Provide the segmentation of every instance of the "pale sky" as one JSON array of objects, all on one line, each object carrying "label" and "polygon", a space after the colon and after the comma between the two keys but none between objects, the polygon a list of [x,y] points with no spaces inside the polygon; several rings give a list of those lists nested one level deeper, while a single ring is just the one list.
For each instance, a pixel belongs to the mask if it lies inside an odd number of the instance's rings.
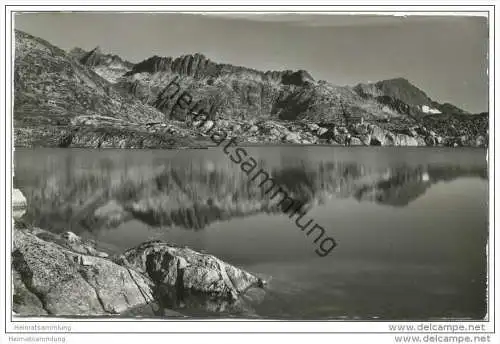
[{"label": "pale sky", "polygon": [[139,13],[24,13],[15,15],[15,28],[47,40],[58,47],[68,50],[76,46],[89,50],[100,45],[102,52],[113,53],[133,62],[138,62],[153,55],[177,57],[181,55],[199,52],[216,62],[234,64],[262,70],[306,69],[317,80],[323,79],[338,85],[353,85],[359,82],[370,82],[397,77],[403,77],[422,89],[433,99],[440,102],[450,102],[470,112],[488,111],[488,23],[485,17],[419,16],[397,17],[365,15],[266,14],[244,13],[219,14]]}]

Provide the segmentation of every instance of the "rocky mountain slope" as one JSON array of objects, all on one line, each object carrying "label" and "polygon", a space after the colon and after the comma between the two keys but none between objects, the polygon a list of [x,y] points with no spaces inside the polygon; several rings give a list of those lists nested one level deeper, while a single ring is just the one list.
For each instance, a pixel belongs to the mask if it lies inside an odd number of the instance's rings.
[{"label": "rocky mountain slope", "polygon": [[[362,116],[366,119],[389,118],[411,115],[415,116],[440,113],[453,114],[464,114],[464,111],[450,104],[439,104],[428,97],[424,92],[403,78],[380,81],[374,84],[359,84],[354,87],[346,87],[336,86],[324,81],[316,81],[307,71],[270,71],[264,72],[242,67],[215,63],[200,53],[176,58],[154,56],[137,64],[118,81],[147,103],[160,104],[158,97],[171,96],[171,94],[158,94],[177,76],[176,82],[195,97],[194,103],[201,98],[210,102],[211,113],[217,112],[224,117],[259,117],[291,120],[309,119],[315,122],[332,122],[350,116],[356,118]],[[162,104],[161,110],[170,115],[172,109]],[[172,114],[183,118],[182,114]]]},{"label": "rocky mountain slope", "polygon": [[[130,94],[121,93],[114,89],[111,83],[92,70],[100,66],[87,54],[86,61],[95,66],[90,68],[72,58],[62,50],[41,39],[16,30],[16,42],[14,72],[14,124],[16,145],[25,146],[70,146],[81,143],[85,146],[96,147],[102,146],[123,147],[129,146],[141,148],[144,141],[154,141],[150,146],[167,148],[176,145],[178,136],[172,137],[167,133],[152,137],[150,132],[145,128],[145,123],[163,121],[163,115],[153,107],[145,105]],[[191,144],[191,139],[187,137],[182,145]]]},{"label": "rocky mountain slope", "polygon": [[[405,79],[400,78],[353,86],[337,86],[322,80],[316,80],[306,71],[261,71],[244,67],[215,63],[202,54],[187,55],[175,58],[154,56],[135,64],[96,48],[89,52],[76,48],[67,53],[38,38],[16,31],[15,94],[14,116],[16,131],[16,144],[25,145],[112,147],[157,147],[164,148],[197,145],[193,139],[209,142],[209,137],[192,124],[193,114],[203,112],[220,129],[244,142],[261,143],[293,143],[312,144],[317,143],[375,145],[487,145],[488,114],[471,115],[449,103],[441,104],[433,100],[424,92]],[[450,129],[447,124],[451,121],[454,126]]]},{"label": "rocky mountain slope", "polygon": [[372,118],[386,114],[397,116],[398,114],[386,109],[375,101],[361,98],[352,88],[335,86],[325,82],[317,82],[305,71],[262,72],[242,67],[214,63],[201,54],[181,56],[177,59],[154,57],[139,63],[118,82],[117,86],[130,92],[147,104],[155,106],[169,118],[183,120],[190,115],[188,111],[174,111],[175,101],[170,92],[161,92],[173,81],[193,97],[192,102],[207,111],[211,118],[239,119],[306,120],[317,122],[328,122],[342,120],[345,114],[362,115]]}]

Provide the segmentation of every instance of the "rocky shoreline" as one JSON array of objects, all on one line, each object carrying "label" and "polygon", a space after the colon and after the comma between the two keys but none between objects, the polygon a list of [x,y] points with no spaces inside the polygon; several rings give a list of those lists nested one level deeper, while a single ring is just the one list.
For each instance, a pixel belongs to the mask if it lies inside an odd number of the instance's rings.
[{"label": "rocky shoreline", "polygon": [[24,316],[181,316],[182,310],[186,308],[212,313],[238,312],[245,308],[244,294],[251,289],[263,289],[265,284],[264,280],[208,254],[197,252],[189,248],[159,241],[146,242],[121,254],[111,255],[98,249],[95,243],[84,240],[72,232],[57,234],[39,228],[26,226],[16,218],[13,234],[12,262],[13,308],[14,315]]},{"label": "rocky shoreline", "polygon": [[390,123],[371,123],[362,121],[348,125],[339,125],[328,123],[315,123],[300,121],[293,122],[269,120],[213,120],[185,122],[172,120],[169,124],[159,122],[140,125],[109,124],[100,119],[86,120],[77,118],[74,125],[60,128],[30,130],[16,129],[15,142],[16,147],[100,148],[144,149],[180,149],[184,148],[199,149],[213,145],[210,138],[214,134],[237,138],[238,144],[260,144],[265,145],[288,144],[310,145],[312,144],[362,146],[408,146],[431,147],[488,147],[487,120],[477,116],[474,120],[477,128],[465,121],[450,129],[445,130],[429,121],[430,126],[418,125],[407,126]]},{"label": "rocky shoreline", "polygon": [[477,147],[484,147],[488,145],[488,139],[486,134],[482,134],[482,130],[471,131],[470,127],[457,129],[454,133],[443,133],[440,129],[433,126],[429,128],[423,125],[406,126],[402,125],[390,128],[389,124],[377,124],[361,121],[347,125],[338,125],[329,123],[291,122],[282,122],[266,120],[256,121],[243,121],[225,120],[213,121],[209,120],[204,122],[200,121],[189,123],[199,130],[198,134],[206,138],[216,132],[219,136],[224,133],[228,138],[236,136],[241,144],[278,144],[282,143],[295,144],[320,144],[362,146],[435,146],[458,147],[468,146]]},{"label": "rocky shoreline", "polygon": [[17,225],[13,233],[14,241],[12,256],[13,300],[13,313],[22,316],[115,316],[136,313],[157,316],[181,315],[176,311],[187,307],[213,313],[236,312],[243,307],[242,297],[250,288],[263,288],[265,283],[261,278],[231,265],[211,255],[200,253],[186,247],[179,247],[173,244],[158,241],[146,242],[119,255],[110,256],[106,253],[96,249],[94,244],[83,240],[72,232],[56,234],[37,228],[21,228]]}]

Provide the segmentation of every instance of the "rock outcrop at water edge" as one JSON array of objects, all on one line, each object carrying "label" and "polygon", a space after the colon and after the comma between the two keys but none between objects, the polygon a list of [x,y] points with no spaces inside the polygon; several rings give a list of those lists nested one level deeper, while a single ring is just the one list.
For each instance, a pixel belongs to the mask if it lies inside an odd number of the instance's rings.
[{"label": "rock outcrop at water edge", "polygon": [[237,305],[246,290],[254,287],[261,288],[264,284],[263,280],[220,260],[216,257],[162,242],[149,242],[127,251],[121,255],[111,258],[70,231],[60,235],[35,228],[16,228],[14,232],[14,244],[12,254],[13,294],[13,310],[17,315],[26,316],[52,315],[57,316],[80,316],[125,315],[139,308],[150,307],[156,315],[177,315],[170,308],[181,308],[187,306],[197,306],[209,311],[223,311]]},{"label": "rock outcrop at water edge", "polygon": [[27,205],[27,201],[25,197],[22,192],[18,189],[13,189],[12,196],[12,204],[13,216],[14,218],[18,218],[22,217],[26,210]]}]

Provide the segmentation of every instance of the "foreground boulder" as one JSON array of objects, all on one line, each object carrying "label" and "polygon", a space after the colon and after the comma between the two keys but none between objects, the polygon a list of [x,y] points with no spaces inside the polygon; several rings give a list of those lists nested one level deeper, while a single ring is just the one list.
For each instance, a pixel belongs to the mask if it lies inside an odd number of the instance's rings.
[{"label": "foreground boulder", "polygon": [[151,280],[137,272],[118,265],[107,259],[95,256],[77,253],[53,242],[46,241],[40,238],[36,234],[26,230],[15,230],[12,257],[12,263],[14,278],[14,295],[13,310],[20,315],[95,315],[118,314],[132,308],[153,302],[153,285]]},{"label": "foreground boulder", "polygon": [[129,250],[113,259],[107,258],[107,254],[98,250],[95,244],[83,240],[70,231],[60,235],[38,229],[15,228],[12,257],[13,283],[14,292],[13,311],[22,316],[49,315],[85,316],[108,315],[180,315],[170,309],[176,308],[195,307],[211,312],[232,311],[243,307],[240,298],[250,287],[263,287],[264,283],[260,278],[221,261],[213,256],[161,242],[149,242]]},{"label": "foreground boulder", "polygon": [[199,306],[212,310],[217,307],[221,312],[233,302],[238,300],[248,289],[256,287],[261,288],[265,285],[263,280],[251,274],[222,261],[214,256],[197,252],[189,248],[177,246],[159,241],[153,241],[142,244],[135,248],[129,250],[115,259],[118,263],[136,270],[149,277],[157,287],[156,293],[159,300],[168,302],[167,307],[176,307],[180,305]]}]

